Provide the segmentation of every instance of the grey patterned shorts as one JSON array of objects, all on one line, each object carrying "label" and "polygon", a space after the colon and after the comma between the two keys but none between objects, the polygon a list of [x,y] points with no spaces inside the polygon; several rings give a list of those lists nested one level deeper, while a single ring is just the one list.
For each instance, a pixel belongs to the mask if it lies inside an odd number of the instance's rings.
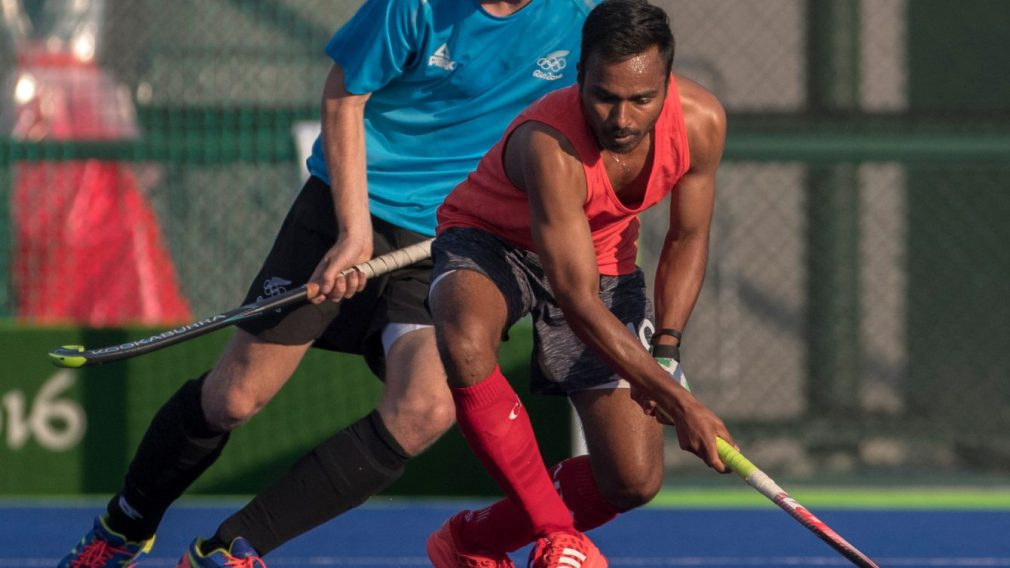
[{"label": "grey patterned shorts", "polygon": [[[573,333],[554,297],[538,257],[535,253],[515,247],[480,229],[468,228],[450,228],[438,236],[433,245],[433,287],[440,276],[456,270],[471,270],[484,274],[499,288],[508,306],[508,328],[529,313],[533,319],[534,351],[531,361],[531,389],[534,393],[564,395],[581,390],[612,388],[627,386],[602,360]],[[653,306],[646,293],[644,274],[638,269],[629,275],[600,277],[600,297],[603,302],[647,348],[654,326]]]}]

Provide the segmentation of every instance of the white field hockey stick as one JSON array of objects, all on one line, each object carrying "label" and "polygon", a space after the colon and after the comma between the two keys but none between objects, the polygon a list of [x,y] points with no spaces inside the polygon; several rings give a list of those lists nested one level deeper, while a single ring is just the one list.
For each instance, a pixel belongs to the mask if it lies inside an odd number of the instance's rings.
[{"label": "white field hockey stick", "polygon": [[[161,349],[258,316],[275,309],[299,304],[318,294],[318,284],[309,283],[278,295],[265,298],[229,311],[208,317],[146,338],[117,345],[87,350],[83,346],[69,345],[51,350],[48,354],[52,363],[61,367],[76,368],[96,365],[131,358]],[[430,257],[431,238],[424,241],[384,254],[345,270],[341,273],[345,275],[359,270],[369,278],[382,275]]]}]

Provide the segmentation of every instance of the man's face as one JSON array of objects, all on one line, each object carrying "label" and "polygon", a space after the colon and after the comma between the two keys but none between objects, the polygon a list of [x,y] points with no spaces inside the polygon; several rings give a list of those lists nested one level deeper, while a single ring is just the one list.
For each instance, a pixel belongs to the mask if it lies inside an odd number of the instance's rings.
[{"label": "man's face", "polygon": [[581,97],[585,115],[600,145],[606,150],[617,153],[630,153],[652,129],[661,112],[666,97],[667,75],[665,65],[655,46],[646,51],[618,63],[608,63],[595,56],[590,56],[582,70]]}]

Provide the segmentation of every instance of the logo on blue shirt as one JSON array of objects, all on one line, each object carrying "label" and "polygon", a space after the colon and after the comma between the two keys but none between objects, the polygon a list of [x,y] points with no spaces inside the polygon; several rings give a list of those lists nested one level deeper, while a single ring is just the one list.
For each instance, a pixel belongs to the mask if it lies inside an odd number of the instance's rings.
[{"label": "logo on blue shirt", "polygon": [[559,50],[550,53],[545,56],[538,59],[537,62],[538,69],[533,71],[533,76],[539,79],[549,81],[553,81],[563,77],[562,70],[566,68],[567,64],[566,57],[570,52],[567,50]]},{"label": "logo on blue shirt", "polygon": [[447,44],[443,43],[429,58],[428,63],[429,66],[435,66],[451,72],[458,64],[452,60],[448,50]]}]

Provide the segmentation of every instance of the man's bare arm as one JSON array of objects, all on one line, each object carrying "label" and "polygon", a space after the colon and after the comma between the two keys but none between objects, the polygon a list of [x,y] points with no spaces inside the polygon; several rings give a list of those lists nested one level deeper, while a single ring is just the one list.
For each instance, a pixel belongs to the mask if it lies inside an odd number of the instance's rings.
[{"label": "man's bare arm", "polygon": [[[726,122],[724,110],[716,98],[696,84],[684,78],[678,78],[688,133],[691,167],[679,183],[671,198],[669,226],[660,257],[655,279],[655,299],[658,328],[684,329],[693,310],[703,283],[708,255],[710,229],[714,205],[716,171],[720,162],[725,142]],[[668,336],[661,336],[656,342],[676,344],[677,340]]]},{"label": "man's bare arm", "polygon": [[370,257],[372,252],[371,224],[368,201],[364,123],[364,108],[370,94],[353,95],[345,89],[342,69],[337,65],[333,65],[327,77],[322,98],[322,141],[331,184],[331,190],[339,231],[337,241],[320,262],[311,279],[320,284],[321,294],[314,301],[322,301],[324,296],[334,300],[349,296],[363,288],[365,283],[364,276],[354,272],[345,278],[340,276],[341,271]]}]

